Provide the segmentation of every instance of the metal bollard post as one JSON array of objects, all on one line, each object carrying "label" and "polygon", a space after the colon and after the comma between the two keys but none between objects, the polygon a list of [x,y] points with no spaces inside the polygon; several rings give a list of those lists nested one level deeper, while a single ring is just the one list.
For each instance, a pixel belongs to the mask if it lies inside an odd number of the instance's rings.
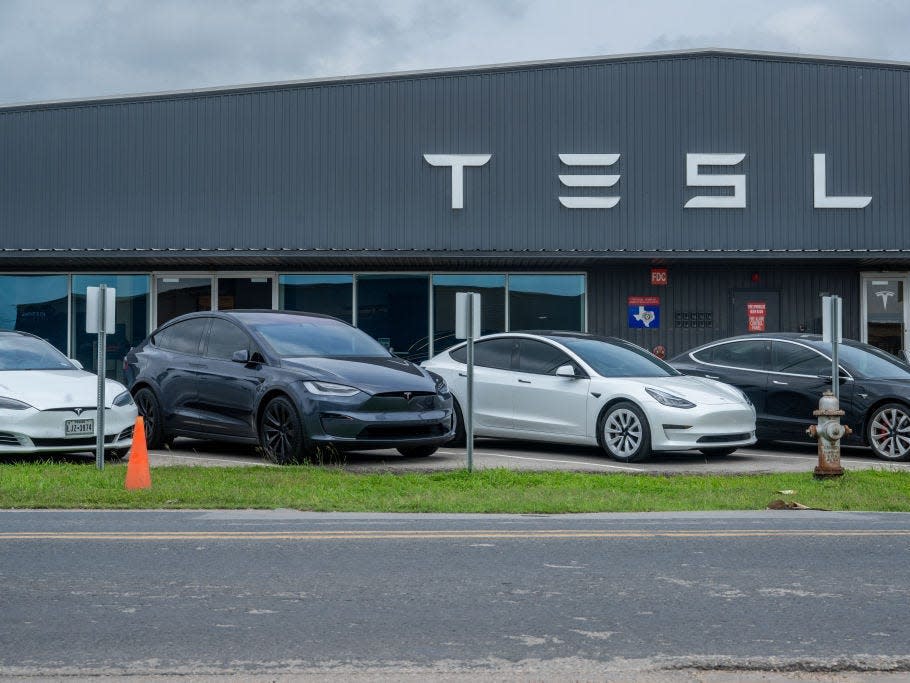
[{"label": "metal bollard post", "polygon": [[840,418],[846,413],[839,409],[839,399],[830,391],[825,391],[819,401],[819,408],[812,414],[818,418],[818,425],[812,425],[806,430],[808,435],[816,439],[818,443],[818,464],[814,470],[814,477],[821,478],[842,476],[844,472],[840,462],[840,442],[843,437],[853,433],[849,426],[841,425]]}]

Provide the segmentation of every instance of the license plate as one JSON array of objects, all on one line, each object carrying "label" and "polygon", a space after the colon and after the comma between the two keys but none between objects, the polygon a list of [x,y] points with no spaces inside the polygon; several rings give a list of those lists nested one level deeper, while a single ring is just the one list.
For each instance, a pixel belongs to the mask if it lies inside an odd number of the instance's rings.
[{"label": "license plate", "polygon": [[89,436],[94,435],[95,430],[94,425],[94,419],[74,419],[74,420],[65,420],[65,436]]}]

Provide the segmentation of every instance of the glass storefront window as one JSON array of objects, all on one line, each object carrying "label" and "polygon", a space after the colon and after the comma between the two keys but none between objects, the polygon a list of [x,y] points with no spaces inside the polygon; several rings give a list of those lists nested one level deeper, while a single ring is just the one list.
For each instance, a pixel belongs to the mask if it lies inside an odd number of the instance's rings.
[{"label": "glass storefront window", "polygon": [[541,274],[524,274],[522,275],[509,275],[509,327],[510,331],[529,330],[551,330],[584,331],[585,289],[585,279],[583,275]]},{"label": "glass storefront window", "polygon": [[398,356],[417,362],[428,359],[429,350],[429,284],[427,275],[379,275],[366,274],[357,276],[357,326],[372,336]]},{"label": "glass storefront window", "polygon": [[73,337],[72,356],[80,361],[86,369],[95,372],[97,364],[97,335],[86,333],[86,287],[103,285],[116,289],[115,333],[106,335],[107,356],[106,377],[123,381],[123,358],[130,348],[144,339],[148,332],[148,316],[150,288],[150,278],[145,275],[74,275],[72,279]]},{"label": "glass storefront window", "polygon": [[189,277],[161,276],[156,279],[157,305],[157,319],[156,328],[171,319],[186,313],[211,310],[212,282],[211,277]]},{"label": "glass storefront window", "polygon": [[437,354],[458,342],[454,335],[455,325],[455,293],[460,292],[473,292],[481,294],[481,319],[482,335],[505,331],[505,294],[506,276],[501,274],[438,274],[433,276],[434,330],[433,336],[434,344],[433,353]]},{"label": "glass storefront window", "polygon": [[272,309],[272,278],[267,276],[240,277],[224,276],[219,276],[217,285],[218,289],[218,310],[247,309]]},{"label": "glass storefront window", "polygon": [[68,326],[67,295],[68,279],[66,275],[0,275],[0,328],[24,331],[46,339],[63,353],[67,354],[67,332]]},{"label": "glass storefront window", "polygon": [[335,274],[315,274],[311,275],[279,275],[279,306],[280,310],[302,311],[333,316],[349,323],[352,323],[353,275]]}]

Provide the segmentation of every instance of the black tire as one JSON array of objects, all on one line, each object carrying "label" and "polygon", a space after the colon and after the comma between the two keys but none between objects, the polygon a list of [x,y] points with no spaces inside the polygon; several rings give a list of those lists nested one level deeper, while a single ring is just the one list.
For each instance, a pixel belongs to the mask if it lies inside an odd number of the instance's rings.
[{"label": "black tire", "polygon": [[154,392],[149,387],[141,387],[133,397],[139,413],[143,418],[146,444],[149,449],[161,448],[167,439],[164,434],[163,415],[160,404]]},{"label": "black tire", "polygon": [[301,420],[294,404],[284,396],[276,396],[267,403],[260,416],[258,434],[261,451],[265,459],[279,465],[295,464],[311,456],[311,448]]},{"label": "black tire", "polygon": [[871,415],[866,425],[866,440],[876,456],[882,459],[892,461],[901,461],[910,459],[910,410],[906,405],[898,403],[889,403],[878,407]]},{"label": "black tire", "polygon": [[126,454],[126,449],[105,449],[104,453],[104,457],[106,461],[118,461],[122,459]]},{"label": "black tire", "polygon": [[724,448],[706,448],[700,449],[701,453],[706,456],[717,456],[719,457],[728,456],[734,453],[738,449],[734,447],[726,447]]},{"label": "black tire", "polygon": [[598,422],[598,436],[601,446],[608,455],[619,462],[630,462],[643,460],[651,455],[650,429],[645,415],[639,407],[631,402],[623,401],[612,406],[602,414]]},{"label": "black tire", "polygon": [[438,446],[414,446],[410,447],[400,447],[396,449],[402,456],[409,457],[428,457],[438,450]]},{"label": "black tire", "polygon": [[453,397],[453,408],[455,424],[455,430],[454,437],[446,444],[448,445],[458,447],[462,447],[466,446],[466,431],[465,424],[461,408],[457,401]]}]

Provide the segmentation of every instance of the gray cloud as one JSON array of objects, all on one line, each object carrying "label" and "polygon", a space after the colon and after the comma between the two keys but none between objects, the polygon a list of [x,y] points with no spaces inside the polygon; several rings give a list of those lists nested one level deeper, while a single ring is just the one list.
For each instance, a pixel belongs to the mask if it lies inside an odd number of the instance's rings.
[{"label": "gray cloud", "polygon": [[903,60],[910,60],[910,7],[897,1],[703,0],[683,3],[675,0],[640,0],[636,3],[589,0],[334,0],[243,0],[157,0],[4,0],[0,5],[0,103],[183,89],[341,75],[699,47],[721,47]]}]

